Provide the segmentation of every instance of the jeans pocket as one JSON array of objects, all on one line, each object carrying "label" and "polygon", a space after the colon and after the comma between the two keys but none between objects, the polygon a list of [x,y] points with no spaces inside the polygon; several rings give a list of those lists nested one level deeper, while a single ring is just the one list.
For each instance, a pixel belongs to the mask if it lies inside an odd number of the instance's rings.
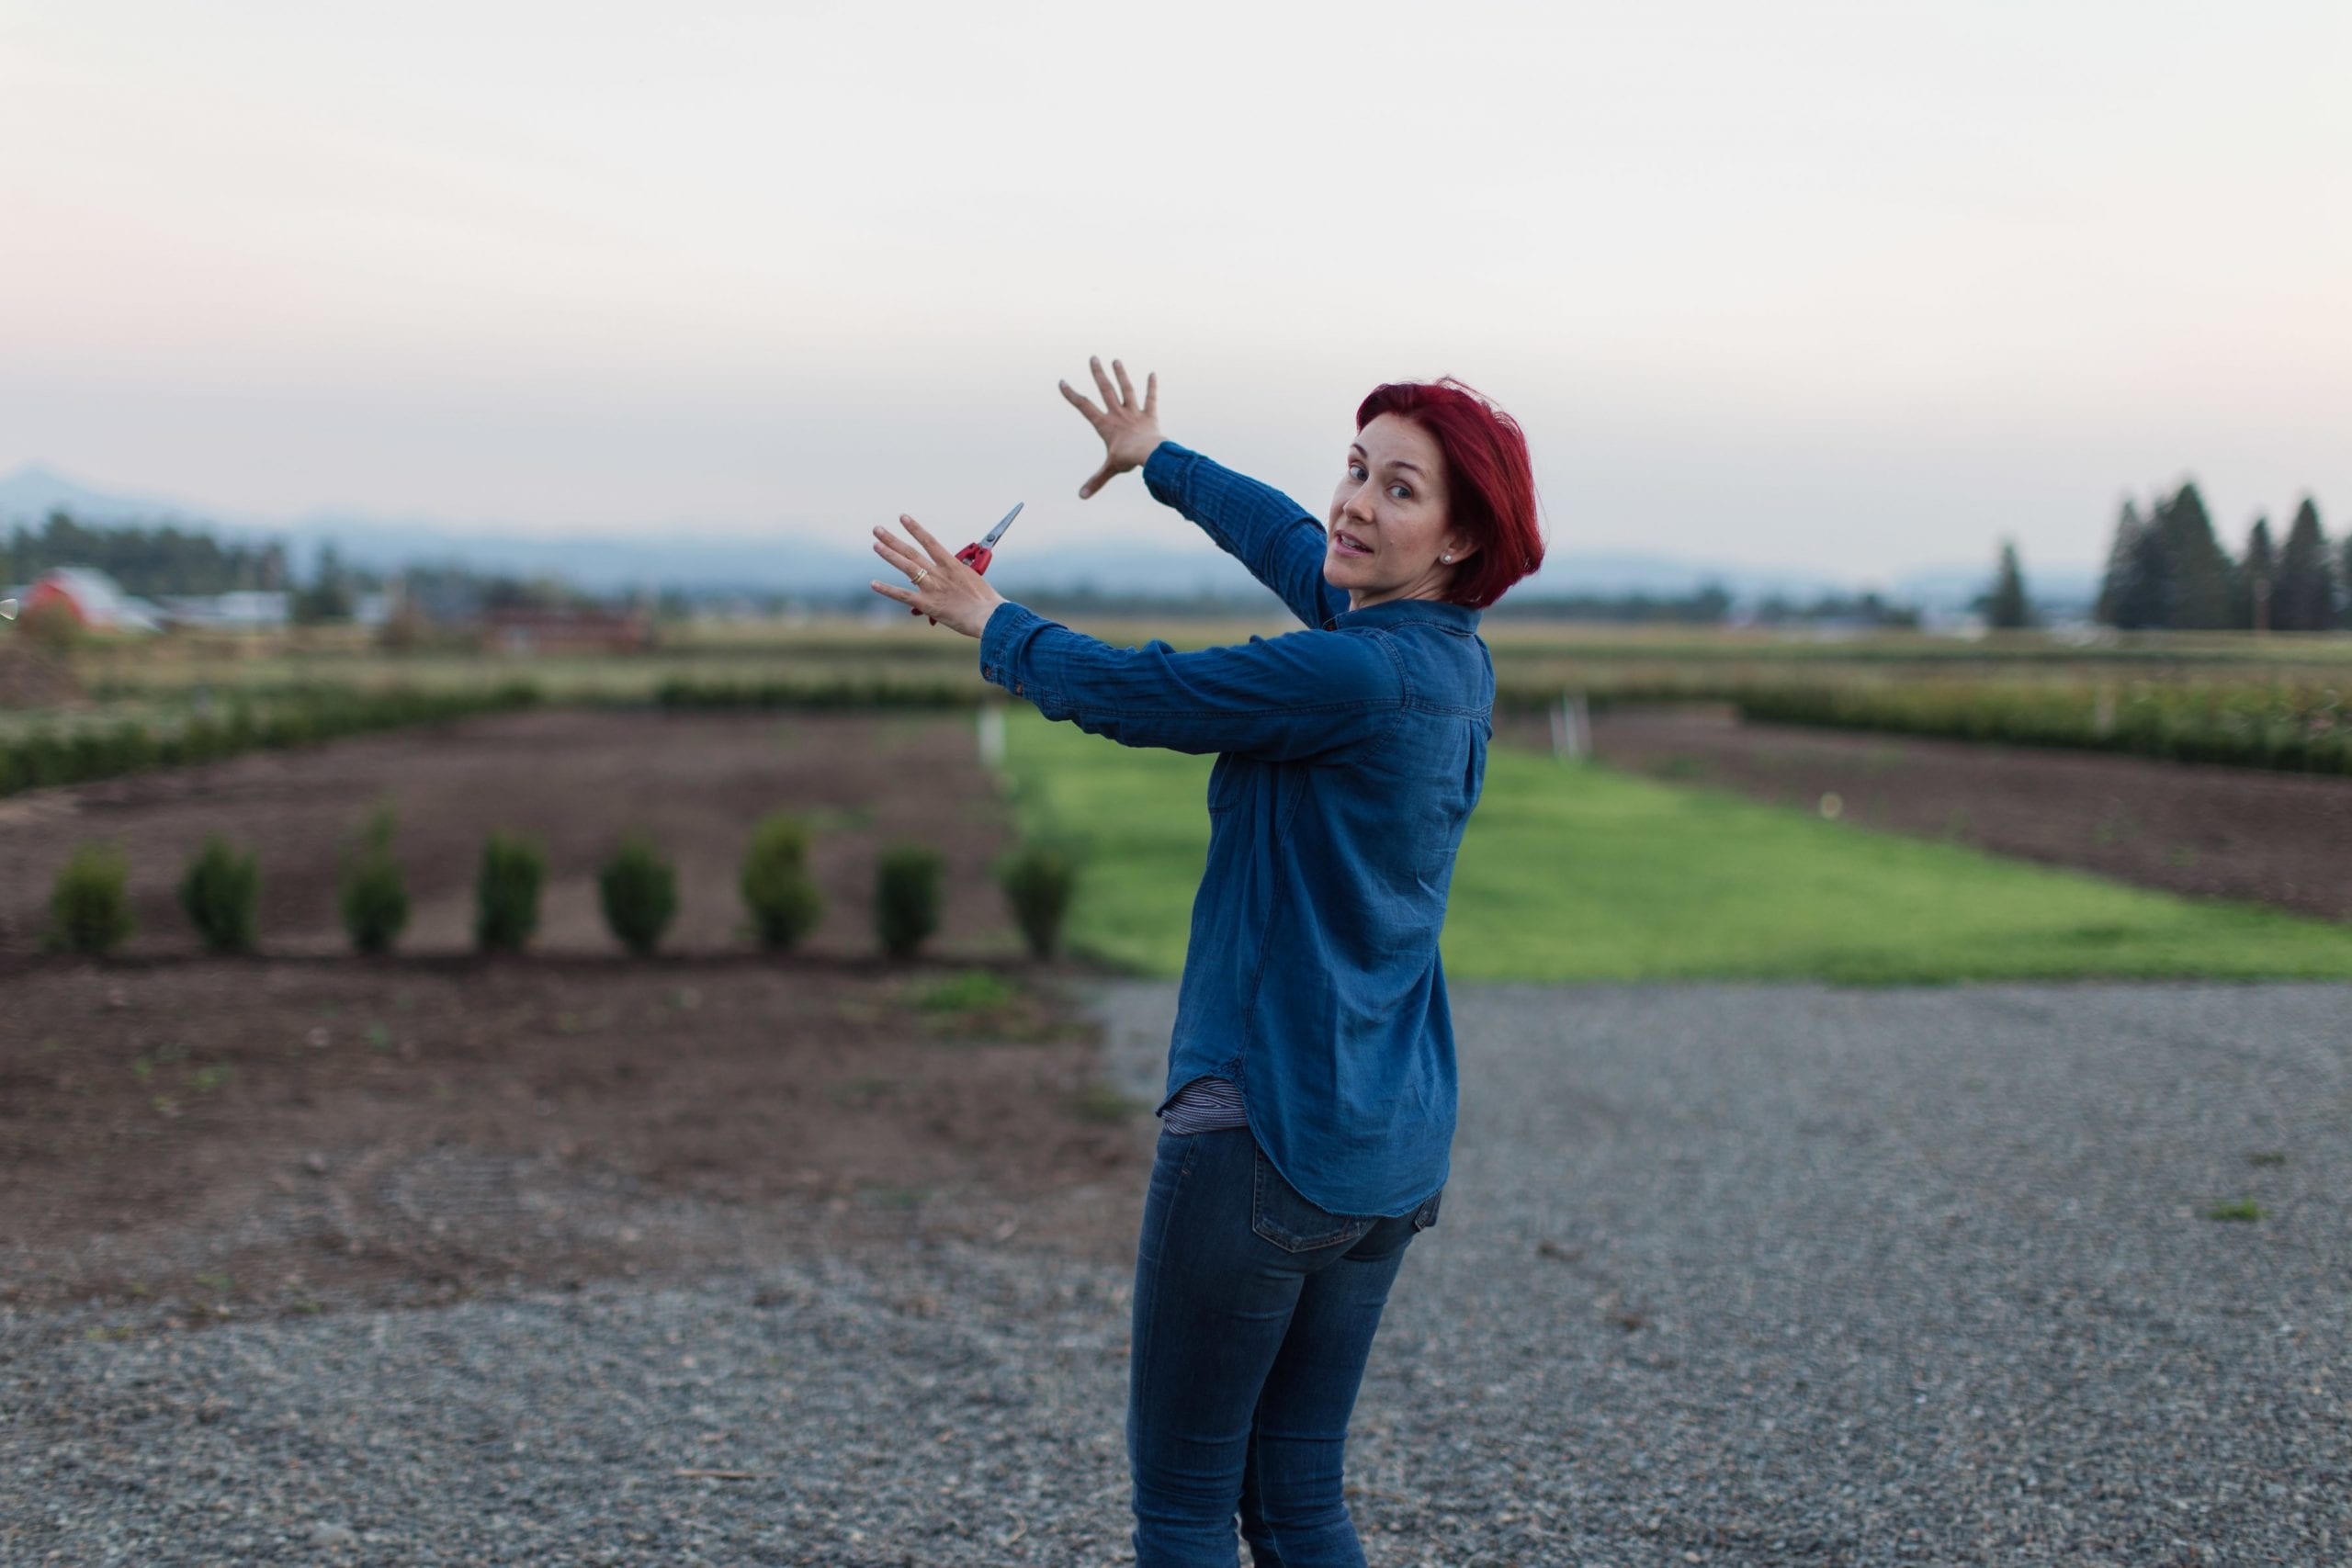
[{"label": "jeans pocket", "polygon": [[1362,1240],[1376,1222],[1374,1218],[1336,1215],[1310,1202],[1279,1174],[1261,1149],[1256,1151],[1251,1226],[1256,1235],[1289,1252],[1304,1252]]},{"label": "jeans pocket", "polygon": [[1415,1211],[1411,1217],[1413,1230],[1417,1234],[1431,1227],[1437,1223],[1442,1194],[1442,1188],[1439,1192],[1433,1194]]}]

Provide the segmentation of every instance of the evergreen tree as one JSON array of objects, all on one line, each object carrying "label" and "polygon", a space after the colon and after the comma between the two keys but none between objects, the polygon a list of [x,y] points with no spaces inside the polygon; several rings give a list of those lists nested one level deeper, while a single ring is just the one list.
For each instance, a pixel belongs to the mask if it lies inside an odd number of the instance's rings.
[{"label": "evergreen tree", "polygon": [[2099,622],[2125,630],[2140,629],[2156,625],[2160,610],[2157,582],[2152,570],[2151,532],[2133,502],[2126,498],[2121,506],[2095,614]]},{"label": "evergreen tree", "polygon": [[2216,536],[2200,493],[2193,482],[2185,482],[2172,497],[2158,502],[2149,532],[2154,536],[2163,612],[2159,624],[2175,630],[2221,629],[2230,626],[2232,566]]},{"label": "evergreen tree", "polygon": [[2311,631],[2330,629],[2336,622],[2340,585],[2313,500],[2306,495],[2295,513],[2278,568],[2272,601],[2271,624],[2278,630]]},{"label": "evergreen tree", "polygon": [[2015,543],[2004,541],[1994,583],[1974,603],[1973,607],[1984,615],[1987,625],[1994,629],[2023,629],[2039,624],[2025,586]]},{"label": "evergreen tree", "polygon": [[2250,532],[2245,553],[2233,576],[2233,625],[2238,628],[2267,632],[2275,624],[2275,594],[2278,568],[2267,517],[2257,517]]},{"label": "evergreen tree", "polygon": [[336,546],[329,542],[321,548],[313,585],[295,592],[291,607],[292,617],[299,623],[311,624],[350,619],[354,609],[353,582],[343,564]]},{"label": "evergreen tree", "polygon": [[2341,592],[2339,601],[2339,625],[2348,630],[2352,630],[2352,536],[2348,536],[2343,544],[2341,558],[2337,564],[2336,577]]}]

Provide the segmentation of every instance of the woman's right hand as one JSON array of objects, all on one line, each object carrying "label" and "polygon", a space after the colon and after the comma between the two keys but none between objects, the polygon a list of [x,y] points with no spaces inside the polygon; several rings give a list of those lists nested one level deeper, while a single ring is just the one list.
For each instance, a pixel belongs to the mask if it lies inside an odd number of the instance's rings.
[{"label": "woman's right hand", "polygon": [[1106,454],[1103,463],[1078,491],[1080,500],[1090,498],[1114,476],[1141,466],[1163,439],[1156,419],[1156,373],[1149,374],[1140,404],[1123,365],[1115,359],[1111,363],[1117,385],[1104,372],[1100,358],[1090,359],[1091,374],[1104,402],[1101,409],[1065,380],[1059,384],[1064,397],[1086,417],[1105,443]]}]

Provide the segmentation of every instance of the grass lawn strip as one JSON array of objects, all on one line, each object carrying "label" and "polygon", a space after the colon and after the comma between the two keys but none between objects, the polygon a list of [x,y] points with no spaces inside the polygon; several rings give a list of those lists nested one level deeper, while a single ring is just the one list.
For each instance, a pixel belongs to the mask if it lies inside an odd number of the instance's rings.
[{"label": "grass lawn strip", "polygon": [[[2248,906],[2184,899],[1940,844],[1870,831],[1708,791],[1679,788],[1495,748],[1483,795],[1457,861],[1443,952],[1452,977],[1519,980],[1821,979],[1851,984],[1932,983],[1970,979],[2352,977],[2352,929]],[[1067,840],[1087,857],[1069,930],[1075,951],[1148,974],[1181,970],[1193,895],[1205,859],[1207,759],[1128,749],[1027,714],[1008,726],[1007,761],[1024,832]]]}]

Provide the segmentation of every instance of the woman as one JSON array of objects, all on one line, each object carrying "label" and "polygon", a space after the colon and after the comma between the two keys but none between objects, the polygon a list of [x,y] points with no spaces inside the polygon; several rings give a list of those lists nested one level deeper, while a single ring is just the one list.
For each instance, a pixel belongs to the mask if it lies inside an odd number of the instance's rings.
[{"label": "woman", "polygon": [[979,641],[981,675],[1057,717],[1128,744],[1217,754],[1209,789],[1212,844],[1193,914],[1159,1145],[1138,1247],[1127,1423],[1138,1565],[1233,1563],[1236,1516],[1259,1565],[1362,1564],[1341,1486],[1345,1430],[1388,1291],[1408,1241],[1436,1220],[1455,1118],[1454,1054],[1438,945],[1453,856],[1482,782],[1494,684],[1478,612],[1540,563],[1542,548],[1526,443],[1514,422],[1456,382],[1385,384],[1364,400],[1325,530],[1292,501],[1160,437],[1155,375],[1139,403],[1123,366],[1091,366],[1102,406],[1061,385],[1102,438],[1107,455],[1080,498],[1129,469],[1249,567],[1313,629],[1204,651],[1109,648],[1007,601],[910,517],[911,545],[877,527],[876,552],[910,580],[875,590]]}]

